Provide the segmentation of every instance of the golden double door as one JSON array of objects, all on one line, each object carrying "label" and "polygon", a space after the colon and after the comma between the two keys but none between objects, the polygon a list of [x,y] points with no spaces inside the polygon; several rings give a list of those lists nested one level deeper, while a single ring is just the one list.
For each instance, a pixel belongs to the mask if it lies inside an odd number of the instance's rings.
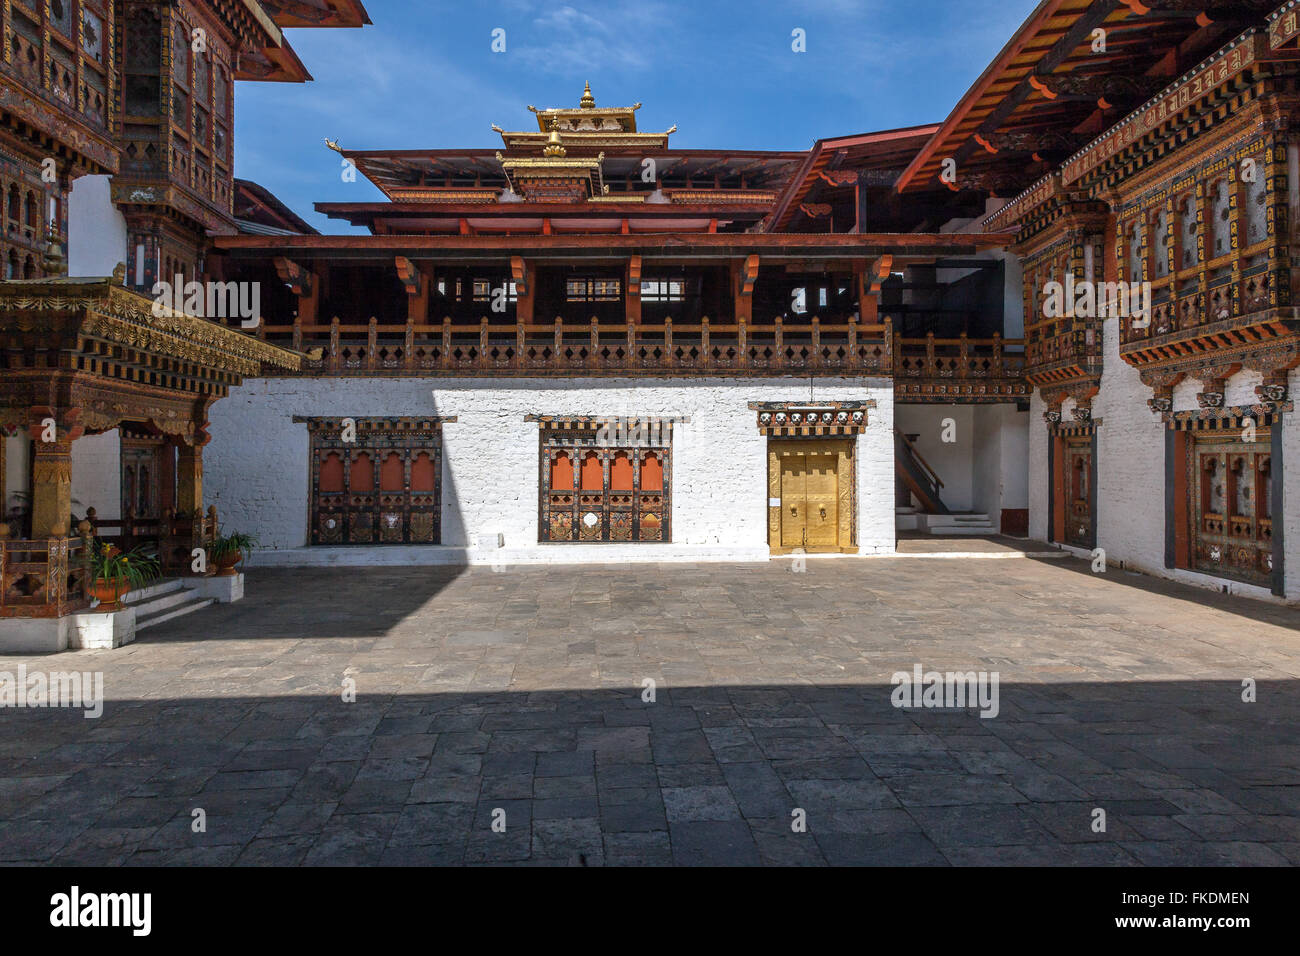
[{"label": "golden double door", "polygon": [[769,503],[770,528],[769,533],[770,544],[777,553],[799,550],[810,552],[852,551],[852,442],[795,440],[786,442],[771,441],[769,490],[774,492]]}]

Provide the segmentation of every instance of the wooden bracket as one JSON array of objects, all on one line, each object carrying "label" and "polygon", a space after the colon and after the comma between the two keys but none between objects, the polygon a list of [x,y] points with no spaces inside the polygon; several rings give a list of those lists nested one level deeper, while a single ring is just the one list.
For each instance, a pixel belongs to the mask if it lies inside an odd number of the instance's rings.
[{"label": "wooden bracket", "polygon": [[511,256],[511,266],[512,278],[516,286],[516,291],[519,296],[526,296],[529,294],[527,282],[527,271],[525,262],[521,256]]},{"label": "wooden bracket", "polygon": [[642,257],[639,255],[632,255],[628,260],[627,293],[630,296],[640,297],[642,269]]},{"label": "wooden bracket", "polygon": [[312,273],[301,265],[285,257],[275,257],[274,264],[280,279],[286,283],[294,293],[300,296],[310,296],[312,292]]},{"label": "wooden bracket", "polygon": [[759,269],[759,255],[753,254],[746,258],[740,277],[739,294],[747,297],[752,295],[754,285]]},{"label": "wooden bracket", "polygon": [[424,277],[414,262],[404,256],[396,256],[395,262],[399,277],[408,295],[419,296],[422,290]]},{"label": "wooden bracket", "polygon": [[874,295],[880,293],[884,282],[891,273],[893,262],[893,254],[883,254],[872,266],[870,277],[869,293]]}]

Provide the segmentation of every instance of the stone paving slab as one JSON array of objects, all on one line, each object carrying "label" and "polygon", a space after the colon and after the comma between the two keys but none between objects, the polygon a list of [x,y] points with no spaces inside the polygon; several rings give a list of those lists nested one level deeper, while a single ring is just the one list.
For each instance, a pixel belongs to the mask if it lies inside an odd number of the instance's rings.
[{"label": "stone paving slab", "polygon": [[[1080,560],[930,561],[895,559],[769,564],[506,568],[251,570],[246,600],[158,626],[126,649],[0,660],[0,671],[102,671],[104,715],[87,720],[78,709],[0,709],[0,862],[87,865],[844,865],[1271,865],[1300,862],[1300,616],[1295,609],[1236,599],[1122,572],[1094,575]],[[998,672],[998,712],[892,706],[892,676],[922,670]],[[1255,681],[1257,701],[1242,701],[1242,681]]]}]

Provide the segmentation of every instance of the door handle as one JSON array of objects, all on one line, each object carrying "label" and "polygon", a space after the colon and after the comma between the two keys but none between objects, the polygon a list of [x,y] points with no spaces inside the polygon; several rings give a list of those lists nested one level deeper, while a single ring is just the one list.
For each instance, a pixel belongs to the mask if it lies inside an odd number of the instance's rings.
[{"label": "door handle", "polygon": [[798,512],[798,511],[797,507],[791,507],[791,512],[792,516],[797,516]]},{"label": "door handle", "polygon": [[825,520],[826,517],[826,510],[823,505],[820,509],[820,517]]}]

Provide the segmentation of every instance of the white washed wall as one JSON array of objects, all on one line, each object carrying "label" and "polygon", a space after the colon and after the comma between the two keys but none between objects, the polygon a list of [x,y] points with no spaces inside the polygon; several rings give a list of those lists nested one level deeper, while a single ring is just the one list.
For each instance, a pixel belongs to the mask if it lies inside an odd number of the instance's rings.
[{"label": "white washed wall", "polygon": [[[442,542],[447,547],[470,550],[480,535],[504,535],[507,560],[592,560],[727,557],[757,559],[767,557],[767,439],[758,432],[750,401],[821,401],[875,399],[868,429],[858,439],[858,534],[861,553],[892,553],[894,546],[892,385],[883,379],[825,379],[810,385],[807,379],[698,380],[388,379],[251,379],[212,408],[211,443],[205,450],[205,500],[217,506],[224,527],[255,533],[267,549],[299,549],[308,542],[308,432],[294,417],[455,415],[459,421],[444,425],[443,512]],[[673,429],[672,545],[537,545],[538,425],[524,420],[527,414],[683,416],[691,420]],[[312,549],[356,553],[358,549]]]},{"label": "white washed wall", "polygon": [[72,444],[71,464],[73,512],[80,519],[89,507],[95,508],[97,517],[102,520],[117,520],[121,517],[120,464],[120,432],[115,429],[101,434],[78,438]]},{"label": "white washed wall", "polygon": [[0,434],[0,441],[5,442],[5,469],[4,484],[7,500],[0,503],[0,520],[4,520],[15,507],[25,511],[27,505],[15,497],[16,493],[29,493],[28,480],[29,464],[28,459],[30,438],[26,429],[18,429],[14,435],[6,437]]},{"label": "white washed wall", "polygon": [[[1111,564],[1191,584],[1262,598],[1270,596],[1267,589],[1181,569],[1165,569],[1165,425],[1146,404],[1153,391],[1141,383],[1138,371],[1119,358],[1118,321],[1112,318],[1104,324],[1104,365],[1100,390],[1092,404],[1093,416],[1103,421],[1098,433],[1097,541]],[[1300,599],[1300,463],[1300,424],[1293,413],[1283,418],[1285,485],[1283,508],[1287,599]],[[1041,416],[1046,407],[1036,393],[1031,404],[1029,439],[1029,497],[1031,537],[1046,539],[1050,503],[1048,480],[1048,435]],[[1230,406],[1254,404],[1254,387],[1261,381],[1258,373],[1245,371],[1231,377],[1226,384],[1225,403]],[[1174,410],[1194,410],[1201,383],[1188,379],[1174,388]],[[1292,371],[1290,384],[1293,395],[1300,386],[1300,373]],[[1073,402],[1064,403],[1063,418],[1070,421]]]},{"label": "white washed wall", "polygon": [[[977,438],[975,424],[976,407],[972,405],[899,404],[894,411],[898,426],[905,434],[918,436],[915,442],[916,448],[944,484],[941,494],[944,503],[953,511],[971,511],[973,507],[973,466]],[[953,442],[944,442],[944,419],[953,419]]]},{"label": "white washed wall", "polygon": [[97,277],[110,276],[118,264],[126,262],[128,237],[124,217],[111,201],[109,175],[81,177],[73,181],[68,210],[69,223],[68,274],[73,277]]}]

